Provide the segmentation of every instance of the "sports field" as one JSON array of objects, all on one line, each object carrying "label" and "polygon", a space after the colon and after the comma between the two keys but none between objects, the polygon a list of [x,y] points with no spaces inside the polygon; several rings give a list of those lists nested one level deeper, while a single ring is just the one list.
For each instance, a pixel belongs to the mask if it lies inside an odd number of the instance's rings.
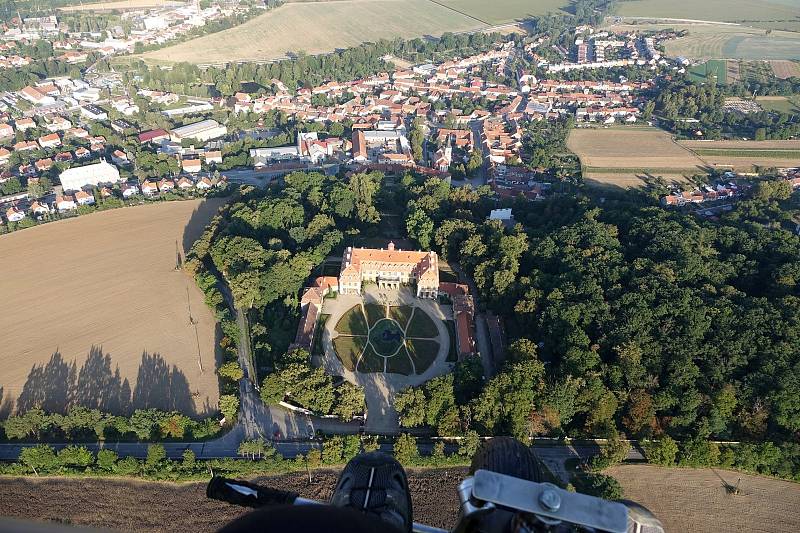
[{"label": "sports field", "polygon": [[203,64],[211,64],[235,61],[275,59],[300,51],[312,54],[328,52],[383,38],[437,36],[445,32],[478,29],[488,26],[479,21],[428,0],[342,0],[331,2],[313,2],[289,3],[258,16],[237,27],[204,36],[166,48],[144,54],[145,59],[161,62],[184,61]]},{"label": "sports field", "polygon": [[703,63],[693,66],[687,70],[688,77],[692,80],[698,83],[702,83],[709,82],[713,79],[717,85],[723,85],[727,82],[728,70],[727,61],[723,60],[709,60]]},{"label": "sports field", "polygon": [[93,11],[128,10],[133,10],[170,5],[177,5],[185,3],[179,0],[116,0],[118,1],[87,3],[57,8],[61,11],[66,12]]},{"label": "sports field", "polygon": [[[800,531],[800,485],[787,481],[718,469],[666,468],[648,465],[625,465],[612,468],[603,472],[615,477],[622,485],[625,498],[639,502],[651,510],[662,522],[667,532],[732,532]],[[735,486],[738,482],[740,495],[731,495],[726,489],[726,484]]]},{"label": "sports field", "polygon": [[111,412],[127,413],[136,408],[153,407],[199,415],[217,409],[218,383],[215,371],[215,320],[190,276],[175,269],[177,250],[188,249],[222,203],[218,200],[161,203],[91,214],[0,236],[0,292],[5,307],[0,317],[0,392],[5,413],[17,407],[23,410],[39,405],[50,411],[59,411],[69,404],[77,403]]},{"label": "sports field", "polygon": [[575,128],[570,134],[567,145],[580,159],[584,172],[584,176],[598,182],[625,187],[637,186],[643,183],[639,176],[647,175],[660,176],[667,178],[680,178],[698,173],[704,162],[688,150],[675,143],[667,132],[655,128],[641,127],[632,127],[602,128]]},{"label": "sports field", "polygon": [[782,141],[680,141],[680,145],[691,149],[709,166],[732,166],[735,170],[745,172],[753,171],[755,166],[768,167],[795,167],[800,165],[800,141]]}]

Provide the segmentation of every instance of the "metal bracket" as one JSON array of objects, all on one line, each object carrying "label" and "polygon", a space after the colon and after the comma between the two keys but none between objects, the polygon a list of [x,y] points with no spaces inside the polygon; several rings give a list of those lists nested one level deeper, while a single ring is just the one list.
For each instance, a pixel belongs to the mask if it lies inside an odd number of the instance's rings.
[{"label": "metal bracket", "polygon": [[472,497],[478,500],[492,503],[499,507],[530,513],[546,518],[583,526],[611,533],[627,533],[628,511],[625,505],[582,494],[567,491],[549,483],[537,483],[485,470],[477,470],[474,475],[472,486]]}]

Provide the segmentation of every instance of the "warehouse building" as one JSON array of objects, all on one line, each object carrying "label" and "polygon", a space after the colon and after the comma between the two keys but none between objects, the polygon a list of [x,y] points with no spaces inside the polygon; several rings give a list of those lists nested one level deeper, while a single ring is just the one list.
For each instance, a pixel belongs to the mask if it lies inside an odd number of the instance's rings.
[{"label": "warehouse building", "polygon": [[59,177],[64,191],[77,191],[86,186],[96,186],[100,184],[112,184],[122,181],[118,169],[113,165],[105,161],[99,163],[78,167],[68,169],[61,173]]},{"label": "warehouse building", "polygon": [[227,134],[227,129],[224,125],[220,125],[217,121],[209,119],[203,121],[187,125],[173,129],[171,133],[171,139],[176,142],[180,142],[184,139],[193,139],[199,141],[205,141],[221,137]]}]

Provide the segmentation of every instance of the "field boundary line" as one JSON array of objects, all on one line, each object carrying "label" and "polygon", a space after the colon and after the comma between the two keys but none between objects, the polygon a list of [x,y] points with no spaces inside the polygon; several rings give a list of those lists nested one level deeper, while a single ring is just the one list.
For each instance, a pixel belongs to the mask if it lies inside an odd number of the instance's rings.
[{"label": "field boundary line", "polygon": [[486,25],[487,26],[491,27],[492,24],[479,18],[461,11],[451,6],[441,3],[436,0],[428,0],[429,2],[452,11],[460,14],[474,20]]}]

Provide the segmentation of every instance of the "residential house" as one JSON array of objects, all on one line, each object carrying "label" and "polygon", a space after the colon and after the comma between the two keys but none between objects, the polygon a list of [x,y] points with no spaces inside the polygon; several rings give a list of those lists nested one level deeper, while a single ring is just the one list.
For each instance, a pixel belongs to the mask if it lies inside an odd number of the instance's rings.
[{"label": "residential house", "polygon": [[181,162],[182,168],[185,172],[194,173],[200,172],[201,168],[201,159],[183,159]]},{"label": "residential house", "polygon": [[175,188],[175,184],[173,180],[165,178],[162,178],[158,184],[158,188],[160,192],[166,192],[171,191]]},{"label": "residential house", "polygon": [[127,199],[135,195],[140,193],[140,189],[136,184],[126,183],[121,186],[121,192],[124,199]]},{"label": "residential house", "polygon": [[38,142],[41,148],[53,148],[57,147],[61,145],[61,141],[60,137],[57,133],[54,133],[39,137]]},{"label": "residential house", "polygon": [[111,154],[111,158],[114,163],[121,166],[128,165],[130,161],[126,153],[122,151],[117,149]]},{"label": "residential house", "polygon": [[206,164],[220,164],[223,162],[222,151],[206,151],[203,156]]},{"label": "residential house", "polygon": [[150,196],[154,195],[158,193],[158,187],[156,183],[149,180],[145,180],[141,185],[141,189],[142,193],[146,196]]},{"label": "residential house", "polygon": [[3,147],[0,147],[0,165],[8,163],[10,159],[11,153],[10,151]]},{"label": "residential house", "polygon": [[54,162],[51,158],[46,158],[35,161],[35,166],[38,172],[43,172],[48,170],[53,167]]},{"label": "residential house", "polygon": [[34,217],[39,217],[50,213],[50,208],[45,204],[35,200],[31,203],[30,210]]},{"label": "residential house", "polygon": [[178,180],[177,184],[177,188],[181,190],[186,190],[194,188],[194,184],[191,180],[184,176]]},{"label": "residential house", "polygon": [[212,188],[213,187],[213,183],[212,182],[209,178],[204,176],[196,183],[195,187],[200,190],[207,190]]},{"label": "residential house", "polygon": [[89,150],[84,147],[78,147],[75,151],[75,157],[78,159],[85,159],[91,156],[91,154],[90,150]]},{"label": "residential house", "polygon": [[9,222],[17,222],[25,218],[25,212],[19,209],[15,206],[10,206],[6,211],[6,217]]},{"label": "residential house", "polygon": [[75,192],[74,197],[78,205],[91,205],[95,203],[95,197],[91,194],[82,190]]},{"label": "residential house", "polygon": [[14,135],[14,129],[10,124],[6,123],[0,123],[0,138],[4,138],[11,137]]},{"label": "residential house", "polygon": [[40,148],[39,145],[36,141],[21,141],[13,144],[14,151],[18,151],[37,150]]},{"label": "residential house", "polygon": [[23,118],[16,120],[15,125],[18,131],[25,131],[29,129],[36,128],[36,122],[31,118]]},{"label": "residential house", "polygon": [[59,212],[63,212],[76,209],[77,205],[74,199],[71,195],[66,195],[62,196],[57,196],[55,202],[55,207]]}]

